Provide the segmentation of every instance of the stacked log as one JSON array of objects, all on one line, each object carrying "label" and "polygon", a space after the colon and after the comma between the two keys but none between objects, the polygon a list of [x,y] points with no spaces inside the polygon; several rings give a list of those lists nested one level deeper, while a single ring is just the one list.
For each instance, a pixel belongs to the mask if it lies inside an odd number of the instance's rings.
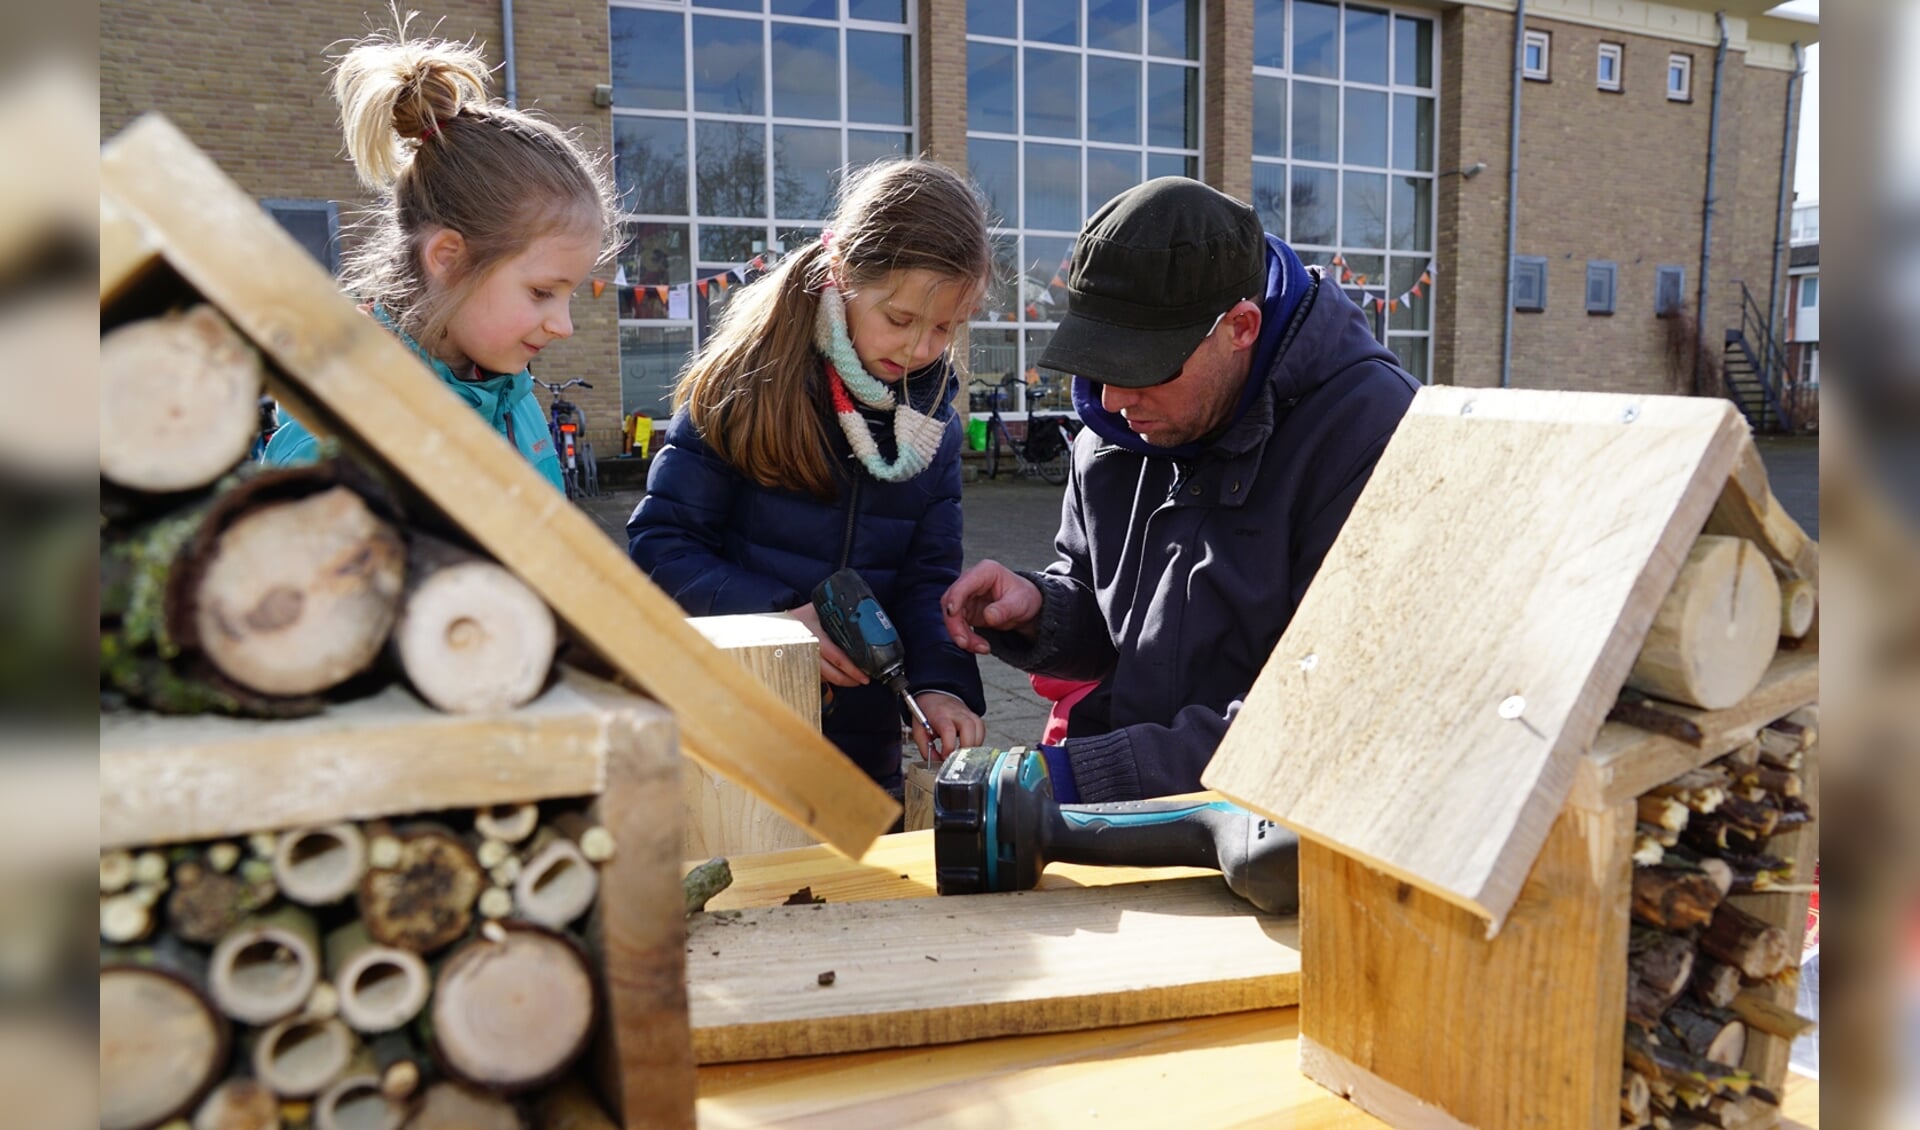
[{"label": "stacked log", "polygon": [[[243,463],[256,428],[266,369],[257,351],[211,307],[199,306],[117,326],[102,339],[103,405],[111,405],[112,426],[103,415],[102,490],[100,550],[101,688],[110,695],[159,712],[285,717],[316,713],[333,697],[401,678],[429,703],[448,712],[510,711],[538,694],[548,680],[558,637],[553,615],[531,589],[493,561],[417,529],[377,477],[341,454],[306,467],[271,469]],[[137,918],[124,899],[115,911],[123,921]]]},{"label": "stacked log", "polygon": [[[597,989],[586,948],[571,932],[592,909],[598,889],[597,867],[616,850],[608,834],[576,807],[553,802],[388,822],[340,823],[162,849],[108,851],[100,856],[103,956],[100,970],[102,1126],[136,1130],[178,1123],[211,1130],[309,1125],[321,1130],[355,1127],[525,1126],[534,1110],[578,1107],[544,1097],[578,1064],[597,1021]],[[478,907],[489,891],[507,900],[505,912],[489,918]]]},{"label": "stacked log", "polygon": [[1801,769],[1816,734],[1804,714],[1774,721],[1754,741],[1657,787],[1640,799],[1631,904],[1622,1126],[1672,1129],[1769,1125],[1777,1118],[1778,1097],[1742,1066],[1759,1040],[1792,1040],[1814,1024],[1774,1002],[1774,988],[1798,977],[1797,958],[1787,933],[1728,901],[1730,895],[1774,893],[1786,898],[1805,890],[1783,853],[1774,855],[1775,839],[1811,821]]}]

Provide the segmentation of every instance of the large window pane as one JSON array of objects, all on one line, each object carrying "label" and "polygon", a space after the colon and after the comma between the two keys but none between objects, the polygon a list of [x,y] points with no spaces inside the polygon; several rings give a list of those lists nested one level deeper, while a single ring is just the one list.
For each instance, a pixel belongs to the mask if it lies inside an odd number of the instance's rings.
[{"label": "large window pane", "polygon": [[1285,51],[1286,0],[1254,0],[1254,67],[1286,68],[1287,63]]},{"label": "large window pane", "polygon": [[1344,160],[1346,164],[1383,167],[1387,165],[1388,143],[1387,115],[1388,95],[1383,92],[1347,88],[1345,92],[1345,110],[1344,131],[1345,139]]},{"label": "large window pane", "polygon": [[[1342,259],[1352,277],[1343,284],[1349,296],[1363,308],[1370,329],[1376,327],[1379,314],[1367,301],[1372,296],[1385,297],[1386,287],[1385,269],[1386,261],[1384,256],[1345,252]],[[1338,268],[1334,268],[1334,278],[1339,279]]]},{"label": "large window pane", "polygon": [[1089,216],[1120,193],[1140,183],[1141,153],[1137,150],[1109,150],[1089,148],[1087,152],[1087,192],[1086,211]]},{"label": "large window pane", "polygon": [[694,0],[694,7],[747,12],[759,12],[763,10],[763,0]]},{"label": "large window pane", "polygon": [[[1423,286],[1421,297],[1411,298],[1389,314],[1389,326],[1393,329],[1415,329],[1424,330],[1429,327],[1429,307],[1431,300],[1431,288]],[[1389,298],[1396,298],[1409,292],[1418,282],[1429,261],[1426,257],[1410,258],[1396,255],[1393,259],[1389,285]]]},{"label": "large window pane", "polygon": [[[1018,352],[1016,346],[1016,331],[999,329],[976,329],[971,332],[969,366],[973,378],[991,386],[1018,370]],[[969,388],[968,410],[988,411],[990,393],[987,389]],[[972,407],[976,398],[979,403],[978,409]]]},{"label": "large window pane", "polygon": [[1326,84],[1294,82],[1292,92],[1292,155],[1295,159],[1334,162],[1339,159],[1339,112],[1338,87]]},{"label": "large window pane", "polygon": [[678,110],[685,108],[685,55],[683,15],[612,7],[610,14],[611,71],[615,105],[624,108]]},{"label": "large window pane", "polygon": [[1088,0],[1087,47],[1132,53],[1139,53],[1142,49],[1141,0]]},{"label": "large window pane", "polygon": [[1388,83],[1388,46],[1389,18],[1386,13],[1351,7],[1346,10],[1346,81],[1382,84]]},{"label": "large window pane", "polygon": [[1344,174],[1345,195],[1343,205],[1341,244],[1347,248],[1385,248],[1387,231],[1387,176],[1380,174],[1348,172]]},{"label": "large window pane", "polygon": [[704,265],[698,273],[703,276],[710,276],[716,273],[716,267],[747,262],[755,253],[754,244],[760,243],[763,250],[767,232],[763,225],[738,226],[702,224],[699,234],[699,262]]},{"label": "large window pane", "polygon": [[1025,145],[1025,225],[1030,228],[1077,231],[1081,225],[1079,148],[1029,143]]},{"label": "large window pane", "polygon": [[771,7],[772,14],[820,19],[836,19],[838,15],[838,0],[772,0]]},{"label": "large window pane", "polygon": [[1193,156],[1149,152],[1147,160],[1147,178],[1152,179],[1165,176],[1183,176],[1197,180],[1197,158]]},{"label": "large window pane", "polygon": [[1291,170],[1291,214],[1289,243],[1335,245],[1338,208],[1338,173],[1332,170],[1294,166]]},{"label": "large window pane", "polygon": [[786,219],[826,219],[829,213],[834,173],[841,166],[840,131],[836,128],[813,128],[774,126],[774,211],[778,217]]},{"label": "large window pane", "polygon": [[1054,329],[1028,329],[1023,336],[1027,363],[1023,374],[1028,381],[1021,391],[1022,407],[1027,411],[1063,411],[1071,409],[1071,377],[1056,370],[1038,368],[1038,363],[1055,333]]},{"label": "large window pane", "polygon": [[[1065,284],[1074,238],[1070,237],[1030,236],[1026,238],[1026,255],[1021,297],[1032,309],[1030,321],[1057,321],[1068,309],[1068,296]],[[1081,223],[1077,219],[1072,226],[1077,230]],[[1029,365],[1038,358],[1029,356]]]},{"label": "large window pane", "polygon": [[967,19],[966,30],[969,35],[991,36],[1012,39],[1018,36],[1016,5],[1005,0],[967,0]]},{"label": "large window pane", "polygon": [[1024,38],[1031,42],[1045,42],[1071,46],[1079,44],[1079,18],[1080,0],[1026,0]]},{"label": "large window pane", "polygon": [[1199,47],[1198,21],[1199,15],[1199,0],[1148,0],[1148,52],[1153,55],[1197,60]]},{"label": "large window pane", "polygon": [[1253,85],[1252,133],[1252,153],[1257,156],[1285,157],[1286,153],[1287,102],[1286,95],[1286,80],[1274,77],[1255,75]]},{"label": "large window pane", "polygon": [[992,236],[993,254],[993,272],[980,314],[983,319],[994,321],[1017,321],[1017,300],[1021,278],[1018,236],[1010,233],[1000,233]]},{"label": "large window pane", "polygon": [[846,34],[848,89],[848,120],[853,121],[906,125],[910,123],[909,66],[908,38],[904,35],[849,30]]},{"label": "large window pane", "polygon": [[1080,54],[1043,50],[1029,47],[1025,49],[1024,60],[1025,132],[1034,135],[1079,138]]},{"label": "large window pane", "polygon": [[1148,142],[1153,145],[1177,148],[1195,148],[1198,140],[1198,68],[1164,64],[1150,64],[1149,69],[1148,116]]},{"label": "large window pane", "polygon": [[1338,39],[1340,20],[1339,10],[1336,6],[1305,0],[1296,0],[1293,7],[1294,17],[1293,69],[1296,74],[1333,78],[1338,76]]},{"label": "large window pane", "polygon": [[1432,216],[1433,180],[1411,177],[1395,177],[1392,181],[1393,193],[1392,203],[1393,227],[1392,248],[1396,250],[1431,251],[1433,247]]},{"label": "large window pane", "polygon": [[777,116],[839,121],[841,115],[839,82],[839,32],[831,27],[776,22],[772,24],[772,113]]},{"label": "large window pane", "polygon": [[906,156],[909,134],[886,131],[849,130],[847,140],[847,163],[849,167],[857,168],[884,158]]},{"label": "large window pane", "polygon": [[[618,265],[632,287],[672,286],[692,281],[692,248],[687,224],[637,223],[629,226],[628,237],[617,258]],[[667,316],[667,304],[655,293],[620,290],[621,318],[643,317],[662,318]]]},{"label": "large window pane", "polygon": [[1394,125],[1393,168],[1412,171],[1433,171],[1434,133],[1434,98],[1410,95],[1394,95]]},{"label": "large window pane", "polygon": [[759,21],[696,16],[693,21],[695,109],[705,111],[741,114],[758,114],[765,112],[762,25]]},{"label": "large window pane", "polygon": [[1134,60],[1089,55],[1087,60],[1089,96],[1087,134],[1089,140],[1138,145],[1140,137],[1141,64]]},{"label": "large window pane", "polygon": [[1259,216],[1263,230],[1286,239],[1286,165],[1276,163],[1257,161],[1253,163],[1252,204]]},{"label": "large window pane", "polygon": [[739,123],[702,120],[696,122],[696,176],[698,209],[705,216],[763,217],[766,213],[765,186],[766,181],[764,127],[757,123]]},{"label": "large window pane", "polygon": [[1409,373],[1423,384],[1431,383],[1428,365],[1429,338],[1423,336],[1389,335],[1389,346]]},{"label": "large window pane", "polygon": [[621,115],[614,118],[614,141],[617,188],[624,211],[646,214],[684,214],[687,210],[686,120],[682,118],[646,118]]},{"label": "large window pane", "polygon": [[902,24],[906,22],[906,0],[848,0],[848,18]]},{"label": "large window pane", "polygon": [[1432,24],[1430,20],[1396,16],[1394,22],[1394,59],[1395,83],[1426,88],[1432,87]]},{"label": "large window pane", "polygon": [[987,197],[992,214],[991,221],[996,226],[1019,226],[1016,142],[970,138],[967,150],[970,172]]},{"label": "large window pane", "polygon": [[1015,65],[1017,49],[1006,45],[977,42],[968,42],[968,129],[1007,133],[1017,132],[1015,113]]},{"label": "large window pane", "polygon": [[692,351],[692,329],[685,326],[629,326],[620,326],[621,390],[623,415],[638,412],[664,419],[672,414],[672,391],[676,378]]}]

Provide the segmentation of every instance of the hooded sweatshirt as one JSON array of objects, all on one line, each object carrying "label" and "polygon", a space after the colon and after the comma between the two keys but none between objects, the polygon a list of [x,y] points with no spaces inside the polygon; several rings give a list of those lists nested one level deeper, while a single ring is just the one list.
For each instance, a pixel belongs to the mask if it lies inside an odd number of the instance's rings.
[{"label": "hooded sweatshirt", "polygon": [[998,657],[1029,672],[1099,683],[1070,713],[1066,753],[1081,800],[1101,803],[1193,791],[1247,691],[1277,643],[1408,405],[1418,384],[1372,336],[1362,311],[1315,268],[1301,270],[1289,247],[1269,236],[1269,283],[1247,388],[1227,425],[1187,448],[1154,448],[1100,406],[1100,385],[1076,379],[1074,401],[1088,428],[1077,438],[1053,565],[1029,576],[1044,596],[1035,640],[1005,632],[984,632]]}]

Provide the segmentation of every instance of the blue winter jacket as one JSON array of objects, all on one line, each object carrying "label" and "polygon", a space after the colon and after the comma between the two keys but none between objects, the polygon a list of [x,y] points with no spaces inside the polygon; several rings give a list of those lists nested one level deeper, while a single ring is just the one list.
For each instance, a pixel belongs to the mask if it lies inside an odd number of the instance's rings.
[{"label": "blue winter jacket", "polygon": [[[533,393],[533,378],[527,369],[512,375],[495,375],[482,380],[465,380],[457,377],[446,363],[433,357],[394,323],[384,310],[376,309],[372,314],[428,365],[439,379],[511,443],[557,490],[563,487],[561,468],[551,438],[547,417]],[[314,462],[318,457],[317,440],[306,428],[281,412],[280,422],[261,458],[268,465],[293,465]]]},{"label": "blue winter jacket", "polygon": [[[1089,427],[1077,437],[1053,565],[1027,576],[1040,586],[1044,602],[1036,640],[985,630],[995,655],[1027,671],[1099,683],[1071,712],[1065,750],[1082,801],[1108,802],[1194,791],[1233,715],[1273,650],[1412,399],[1417,384],[1373,337],[1359,308],[1314,268],[1307,295],[1290,319],[1270,318],[1262,331],[1249,391],[1232,423],[1183,458],[1152,448],[1100,406],[1100,385],[1076,378],[1074,399]],[[1265,307],[1278,308],[1283,271],[1272,269]]]},{"label": "blue winter jacket", "polygon": [[[904,483],[878,482],[863,469],[831,414],[824,417],[840,486],[832,499],[757,484],[720,458],[698,433],[684,410],[675,414],[650,467],[646,492],[627,525],[632,559],[691,615],[780,612],[807,604],[814,586],[847,562],[862,575],[902,634],[909,689],[952,693],[978,714],[985,708],[976,659],[953,644],[945,631],[938,602],[962,566],[960,426],[951,404],[954,375],[943,365],[908,375],[914,403],[945,423],[945,434],[931,467]],[[872,683],[857,688],[823,687],[822,731],[882,786],[899,782],[901,749],[901,706],[884,686]],[[883,458],[895,456],[890,416],[861,409]]]}]

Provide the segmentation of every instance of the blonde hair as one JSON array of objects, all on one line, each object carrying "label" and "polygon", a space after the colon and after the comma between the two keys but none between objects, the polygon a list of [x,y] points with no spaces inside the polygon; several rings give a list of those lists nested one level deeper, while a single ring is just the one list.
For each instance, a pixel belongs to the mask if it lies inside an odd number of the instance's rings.
[{"label": "blonde hair", "polygon": [[[397,29],[361,39],[337,60],[333,82],[347,153],[363,183],[380,194],[379,202],[354,225],[354,244],[344,260],[343,283],[349,291],[384,308],[406,332],[430,351],[444,333],[450,316],[496,266],[544,237],[564,232],[599,230],[602,261],[611,255],[617,235],[617,207],[604,159],[549,122],[488,100],[487,61],[473,44],[406,36],[413,14],[397,16]],[[421,256],[423,242],[441,227],[458,233],[464,242],[461,262],[445,286],[430,286]]]},{"label": "blonde hair", "polygon": [[678,378],[674,407],[685,408],[702,437],[722,458],[759,484],[831,497],[836,487],[827,424],[831,409],[812,339],[820,292],[837,264],[840,280],[853,289],[877,283],[895,270],[922,269],[978,287],[986,285],[992,263],[987,214],[981,195],[968,179],[927,158],[881,160],[850,175],[843,184],[830,225],[831,248],[817,240],[784,259],[772,272],[737,293],[726,306],[709,341]]}]

